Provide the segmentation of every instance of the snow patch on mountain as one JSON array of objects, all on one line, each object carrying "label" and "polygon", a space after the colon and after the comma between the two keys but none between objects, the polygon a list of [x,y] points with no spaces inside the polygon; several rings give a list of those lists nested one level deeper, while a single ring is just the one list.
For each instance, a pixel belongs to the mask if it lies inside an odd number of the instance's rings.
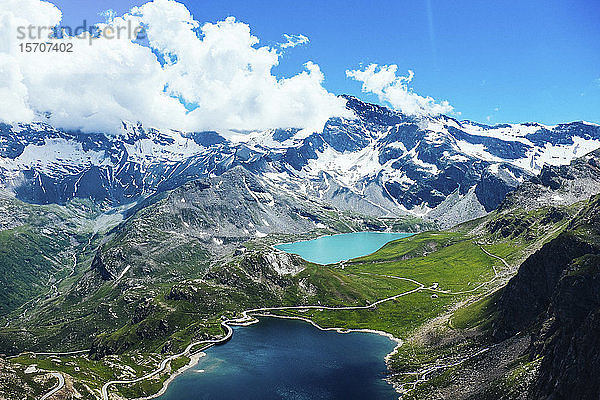
[{"label": "snow patch on mountain", "polygon": [[[436,219],[442,226],[482,215],[498,206],[506,194],[539,172],[546,165],[563,165],[580,156],[600,147],[600,126],[581,122],[550,126],[534,123],[489,126],[468,121],[461,122],[446,116],[411,117],[346,95],[347,105],[356,118],[331,118],[320,132],[289,128],[247,132],[182,132],[153,129],[125,121],[120,132],[89,134],[61,131],[44,124],[14,125],[0,124],[0,188],[11,191],[26,201],[43,203],[62,202],[74,197],[89,198],[115,206],[140,200],[154,193],[176,188],[189,181],[219,176],[233,168],[241,166],[250,173],[262,176],[274,190],[326,202],[337,208],[375,216],[396,216],[409,214]],[[247,188],[247,193],[263,206],[273,207],[273,196]]]},{"label": "snow patch on mountain", "polygon": [[13,159],[6,157],[0,157],[0,167],[3,171],[6,179],[14,179],[21,175],[23,170],[29,170],[34,169],[44,173],[50,177],[58,177],[64,174],[71,174],[82,171],[93,165],[98,166],[106,165],[111,162],[106,157],[105,151],[84,150],[82,144],[77,142],[67,140],[60,138],[45,138],[42,143],[30,144],[25,146],[21,154],[17,157]]}]

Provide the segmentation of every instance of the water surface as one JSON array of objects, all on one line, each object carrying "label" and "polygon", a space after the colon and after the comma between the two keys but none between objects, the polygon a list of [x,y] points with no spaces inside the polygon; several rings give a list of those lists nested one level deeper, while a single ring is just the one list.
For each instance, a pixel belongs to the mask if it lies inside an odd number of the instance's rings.
[{"label": "water surface", "polygon": [[347,334],[319,330],[303,321],[262,318],[260,323],[246,327],[236,327],[232,339],[225,344],[210,348],[196,366],[188,370],[174,380],[160,400],[326,400],[363,400],[367,399],[396,400],[398,396],[393,387],[384,381],[387,372],[384,357],[393,350],[395,343],[380,335],[356,332]]},{"label": "water surface", "polygon": [[370,254],[376,251],[388,242],[405,237],[411,236],[411,233],[373,232],[354,232],[349,233],[325,236],[310,240],[276,245],[277,249],[290,253],[297,254],[307,261],[319,264],[330,264]]}]

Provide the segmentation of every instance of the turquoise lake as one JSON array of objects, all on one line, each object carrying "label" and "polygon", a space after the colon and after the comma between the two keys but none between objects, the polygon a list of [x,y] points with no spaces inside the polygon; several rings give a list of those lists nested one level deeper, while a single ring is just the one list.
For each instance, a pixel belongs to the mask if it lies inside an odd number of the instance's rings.
[{"label": "turquoise lake", "polygon": [[260,317],[260,323],[251,326],[234,328],[234,334],[230,342],[207,349],[197,365],[176,377],[160,400],[356,400],[396,400],[398,396],[393,387],[384,380],[388,371],[383,358],[394,349],[396,343],[378,334],[358,333],[339,334],[335,332],[318,330],[308,323],[302,321]]},{"label": "turquoise lake", "polygon": [[388,242],[405,237],[411,236],[411,233],[373,232],[355,232],[349,233],[325,236],[310,240],[290,243],[278,244],[274,248],[290,253],[297,254],[307,261],[323,265],[335,263],[370,254],[376,251]]}]

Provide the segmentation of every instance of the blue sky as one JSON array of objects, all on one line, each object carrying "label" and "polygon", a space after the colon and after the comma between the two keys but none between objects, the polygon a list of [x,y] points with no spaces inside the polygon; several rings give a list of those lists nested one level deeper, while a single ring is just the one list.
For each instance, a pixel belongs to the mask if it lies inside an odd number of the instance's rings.
[{"label": "blue sky", "polygon": [[[324,87],[336,94],[348,93],[368,101],[380,102],[376,96],[361,92],[361,83],[346,77],[345,71],[373,63],[398,65],[398,72],[404,75],[409,68],[416,74],[410,86],[420,95],[448,101],[460,114],[459,118],[491,123],[537,121],[550,124],[575,120],[600,121],[600,2],[576,0],[572,1],[461,1],[456,2],[430,1],[199,1],[183,0],[184,4],[199,22],[213,22],[232,16],[250,25],[253,33],[266,45],[284,41],[282,34],[302,34],[310,37],[310,43],[287,50],[275,72],[279,76],[290,76],[302,70],[302,64],[310,60],[318,64],[325,75]],[[63,24],[78,25],[84,19],[90,22],[103,20],[98,14],[103,10],[112,9],[119,14],[146,1],[116,0],[81,1],[77,0],[51,0],[64,12]]]}]

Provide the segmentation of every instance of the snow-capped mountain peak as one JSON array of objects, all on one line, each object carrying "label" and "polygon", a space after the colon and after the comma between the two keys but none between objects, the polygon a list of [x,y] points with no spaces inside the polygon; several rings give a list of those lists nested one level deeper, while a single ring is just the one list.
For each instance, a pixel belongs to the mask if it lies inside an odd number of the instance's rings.
[{"label": "snow-capped mountain peak", "polygon": [[0,185],[24,200],[37,203],[63,202],[74,197],[89,197],[109,205],[116,205],[142,198],[158,191],[171,189],[191,180],[218,175],[240,164],[252,173],[260,174],[282,189],[318,198],[339,207],[377,216],[412,213],[438,219],[443,224],[450,224],[481,215],[497,207],[507,193],[547,165],[562,165],[600,147],[600,125],[578,122],[548,126],[536,123],[488,125],[446,117],[410,117],[381,106],[365,103],[351,96],[343,96],[356,118],[331,118],[320,133],[292,128],[240,133],[161,131],[125,121],[120,132],[88,133],[63,131],[41,123],[12,126],[0,123]]}]

